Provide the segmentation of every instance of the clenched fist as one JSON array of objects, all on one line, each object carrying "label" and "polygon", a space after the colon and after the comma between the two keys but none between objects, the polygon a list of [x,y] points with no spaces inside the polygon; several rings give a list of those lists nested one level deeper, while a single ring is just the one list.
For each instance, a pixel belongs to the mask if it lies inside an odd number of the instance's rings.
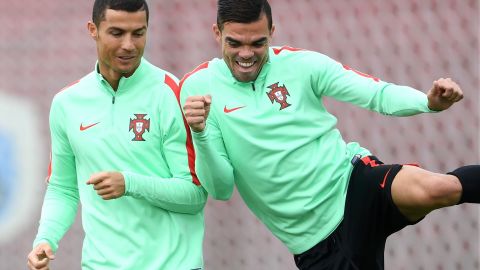
[{"label": "clenched fist", "polygon": [[184,113],[187,123],[194,132],[202,132],[205,128],[210,109],[211,101],[212,100],[210,95],[206,95],[204,96],[192,96],[188,97],[183,107]]},{"label": "clenched fist", "polygon": [[448,78],[444,79],[445,78],[441,78],[433,82],[432,87],[427,94],[428,100],[428,107],[432,110],[437,111],[441,111],[447,109],[456,102],[460,101],[463,97],[463,93],[459,86],[452,79]]}]

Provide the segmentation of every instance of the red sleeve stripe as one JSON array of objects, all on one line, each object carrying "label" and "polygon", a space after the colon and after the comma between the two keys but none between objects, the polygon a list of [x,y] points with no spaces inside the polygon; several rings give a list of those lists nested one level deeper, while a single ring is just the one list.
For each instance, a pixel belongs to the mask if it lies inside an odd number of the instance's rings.
[{"label": "red sleeve stripe", "polygon": [[301,51],[305,49],[291,47],[289,46],[284,46],[280,48],[273,48],[274,54],[276,55],[280,54],[283,50],[292,51]]},{"label": "red sleeve stripe", "polygon": [[[52,155],[50,151],[50,160],[49,162],[47,175],[44,182],[49,183],[52,172]],[[78,83],[81,80],[77,80],[72,82],[57,92],[59,93],[65,90]]]},{"label": "red sleeve stripe", "polygon": [[343,68],[347,70],[352,71],[361,76],[372,79],[373,80],[376,82],[379,82],[380,80],[380,79],[369,74],[364,73],[354,69],[348,66],[349,65],[342,64]]},{"label": "red sleeve stripe", "polygon": [[80,80],[77,80],[69,84],[60,90],[59,92],[61,92],[65,90],[78,83]]},{"label": "red sleeve stripe", "polygon": [[47,175],[45,179],[45,182],[48,183],[49,183],[52,172],[52,155],[50,151],[50,160],[49,162]]},{"label": "red sleeve stripe", "polygon": [[[183,115],[183,120],[185,128],[187,135],[186,144],[186,148],[188,156],[188,163],[190,171],[193,181],[193,183],[197,185],[201,185],[199,180],[196,174],[195,167],[195,152],[194,148],[190,129],[188,125],[184,116]],[[171,88],[175,95],[177,99],[177,101],[181,109],[180,98],[180,88],[176,83],[170,76],[166,75],[165,76],[165,84],[166,84]]]},{"label": "red sleeve stripe", "polygon": [[[185,80],[190,76],[198,71],[202,69],[208,68],[209,62],[205,62],[201,64],[192,71],[186,74],[181,80],[179,84],[179,88],[181,89]],[[179,99],[179,94],[177,98]]]}]

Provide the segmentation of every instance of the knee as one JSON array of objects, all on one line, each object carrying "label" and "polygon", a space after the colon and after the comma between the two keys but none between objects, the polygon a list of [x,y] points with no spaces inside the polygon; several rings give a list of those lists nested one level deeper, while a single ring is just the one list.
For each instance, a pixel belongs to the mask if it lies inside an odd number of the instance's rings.
[{"label": "knee", "polygon": [[433,208],[439,208],[454,205],[458,203],[460,199],[462,190],[461,185],[457,178],[452,175],[436,174],[432,174],[426,178],[423,184],[422,184],[424,192],[423,193],[425,202]]}]

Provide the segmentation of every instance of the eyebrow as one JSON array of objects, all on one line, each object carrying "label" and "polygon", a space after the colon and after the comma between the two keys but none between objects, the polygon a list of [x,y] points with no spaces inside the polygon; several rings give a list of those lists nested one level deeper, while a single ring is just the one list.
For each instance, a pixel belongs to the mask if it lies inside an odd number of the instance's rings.
[{"label": "eyebrow", "polygon": [[[256,44],[265,42],[269,39],[267,37],[263,37],[253,41],[252,44]],[[230,37],[227,37],[224,39],[228,42],[237,43],[241,44],[241,42],[240,41]]]},{"label": "eyebrow", "polygon": [[[118,27],[112,26],[107,29],[107,31],[120,31],[124,32],[128,30],[126,30]],[[148,29],[146,28],[148,27],[144,26],[140,28],[138,28],[133,30],[133,32],[137,32],[140,31]]]}]

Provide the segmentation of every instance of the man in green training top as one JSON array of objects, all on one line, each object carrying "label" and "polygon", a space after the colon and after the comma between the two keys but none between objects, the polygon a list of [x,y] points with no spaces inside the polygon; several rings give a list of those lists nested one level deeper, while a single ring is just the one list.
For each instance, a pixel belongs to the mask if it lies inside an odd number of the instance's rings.
[{"label": "man in green training top", "polygon": [[192,146],[187,140],[184,123],[176,94],[178,90],[177,79],[171,74],[154,66],[142,58],[146,41],[148,21],[148,6],[144,0],[96,0],[93,9],[93,20],[88,23],[88,29],[97,46],[98,60],[94,71],[59,93],[53,99],[50,115],[50,124],[52,145],[51,160],[51,172],[43,206],[39,229],[27,262],[29,269],[48,269],[49,261],[53,259],[60,240],[73,222],[76,215],[78,202],[82,203],[82,216],[85,235],[82,256],[82,269],[120,270],[157,269],[203,269],[202,246],[204,231],[203,210],[207,195],[194,174],[192,159],[190,168],[187,153]]},{"label": "man in green training top", "polygon": [[274,28],[270,6],[266,0],[218,0],[217,22],[212,28],[221,47],[224,59],[214,59],[199,66],[180,82],[180,95],[186,119],[191,128],[195,148],[197,173],[205,188],[214,198],[225,200],[230,198],[235,183],[241,196],[252,211],[292,252],[299,269],[384,269],[384,246],[388,236],[406,226],[417,222],[434,209],[466,202],[480,203],[480,165],[461,167],[448,174],[437,174],[414,166],[386,165],[357,143],[345,143],[336,127],[336,118],[327,112],[321,98],[327,96],[387,115],[406,116],[446,109],[464,97],[458,85],[450,79],[437,79],[427,94],[408,87],[391,84],[354,70],[319,53],[288,47],[269,47]]}]

